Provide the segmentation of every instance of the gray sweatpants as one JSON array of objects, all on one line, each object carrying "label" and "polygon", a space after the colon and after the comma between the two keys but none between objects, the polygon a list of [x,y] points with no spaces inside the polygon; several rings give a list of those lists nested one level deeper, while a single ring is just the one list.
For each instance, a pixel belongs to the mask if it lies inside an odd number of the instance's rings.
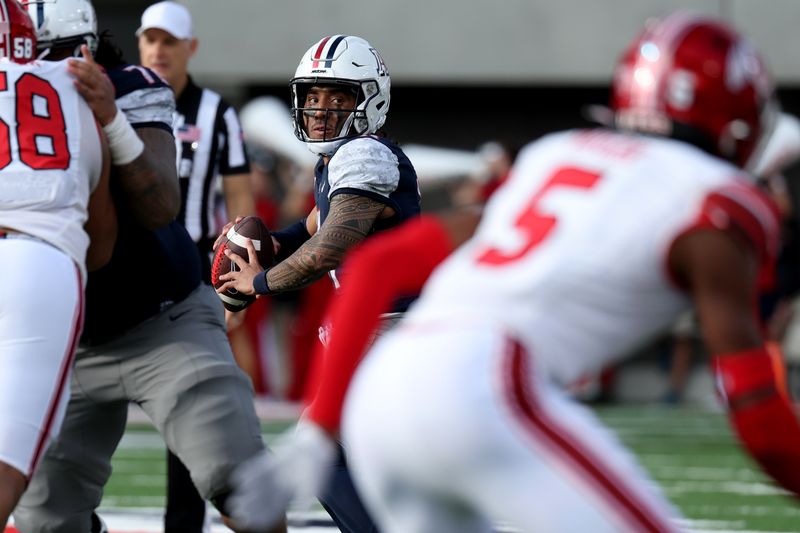
[{"label": "gray sweatpants", "polygon": [[222,307],[212,288],[203,284],[185,299],[118,338],[103,345],[78,350],[72,384],[72,395],[61,432],[47,452],[14,514],[16,527],[23,533],[80,533],[90,531],[90,514],[100,503],[103,488],[111,473],[110,460],[124,432],[129,402],[137,402],[148,415],[165,440],[167,445],[186,465],[199,492],[206,499],[228,492],[227,478],[234,467],[263,449],[259,422],[254,410],[252,384],[235,363],[226,335]]}]

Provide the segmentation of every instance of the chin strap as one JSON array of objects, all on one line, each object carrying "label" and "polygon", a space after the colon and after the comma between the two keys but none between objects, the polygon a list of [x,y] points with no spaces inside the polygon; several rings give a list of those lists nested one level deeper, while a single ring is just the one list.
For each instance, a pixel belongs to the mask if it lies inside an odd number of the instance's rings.
[{"label": "chin strap", "polygon": [[767,345],[748,350],[715,356],[712,361],[719,391],[729,410],[729,418],[743,445],[766,472],[785,488],[796,495],[800,495],[800,427],[780,372],[775,371],[775,350],[772,356]]},{"label": "chin strap", "polygon": [[339,139],[341,140],[331,141],[317,142],[306,140],[306,145],[309,151],[319,156],[325,156],[329,157],[333,155],[345,139]]}]

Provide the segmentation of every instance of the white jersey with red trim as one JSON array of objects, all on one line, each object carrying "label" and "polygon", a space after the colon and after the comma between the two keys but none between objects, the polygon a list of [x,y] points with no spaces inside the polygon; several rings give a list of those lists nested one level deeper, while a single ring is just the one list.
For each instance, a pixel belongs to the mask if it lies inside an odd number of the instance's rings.
[{"label": "white jersey with red trim", "polygon": [[5,227],[40,238],[68,254],[81,268],[85,277],[85,258],[90,240],[83,227],[87,219],[87,208],[89,196],[98,183],[102,167],[101,143],[95,120],[90,109],[74,87],[72,77],[68,74],[66,61],[54,62],[35,62],[23,65],[1,60],[0,65],[0,227]]},{"label": "white jersey with red trim", "polygon": [[772,205],[737,168],[681,142],[620,134],[603,130],[579,130],[550,135],[523,149],[508,181],[490,201],[475,236],[435,271],[406,323],[431,324],[441,321],[491,321],[524,341],[552,378],[565,386],[627,354],[670,325],[691,302],[670,275],[667,260],[670,247],[680,234],[700,227],[735,228],[754,244],[764,260],[776,255],[778,239],[778,220]]}]

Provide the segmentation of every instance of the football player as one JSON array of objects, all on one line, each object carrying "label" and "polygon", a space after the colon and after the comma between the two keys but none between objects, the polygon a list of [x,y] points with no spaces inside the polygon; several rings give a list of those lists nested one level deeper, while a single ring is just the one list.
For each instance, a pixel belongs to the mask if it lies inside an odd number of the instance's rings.
[{"label": "football player", "polygon": [[90,109],[75,88],[66,62],[36,61],[36,35],[31,19],[17,0],[0,0],[0,174],[0,275],[4,281],[0,290],[0,527],[4,526],[49,444],[59,432],[70,393],[69,379],[78,338],[83,327],[84,293],[87,271],[99,268],[110,259],[118,225],[108,183],[109,161],[105,138]]},{"label": "football player", "polygon": [[[630,455],[593,414],[569,398],[563,390],[583,376],[620,360],[667,327],[693,302],[712,358],[720,394],[742,445],[781,486],[800,495],[800,428],[789,399],[781,393],[754,307],[762,272],[773,268],[780,228],[775,206],[754,184],[749,170],[771,126],[778,103],[762,60],[749,41],[723,23],[681,12],[648,24],[623,55],[615,71],[611,98],[617,130],[577,130],[551,134],[523,149],[507,183],[491,199],[473,237],[444,260],[455,242],[441,221],[426,218],[369,243],[353,255],[347,271],[359,280],[345,287],[337,306],[321,388],[292,440],[299,453],[257,459],[237,476],[240,487],[233,498],[234,516],[260,517],[251,495],[261,484],[302,495],[325,475],[347,383],[367,340],[360,326],[376,322],[349,320],[346,307],[372,315],[396,293],[415,289],[433,271],[418,302],[395,329],[379,341],[355,373],[344,407],[341,431],[356,485],[384,532],[486,532],[497,520],[524,531],[678,531],[675,511]],[[380,280],[363,273],[413,254],[422,268],[382,269]],[[290,463],[295,471],[318,473],[287,484],[283,472]]]},{"label": "football player", "polygon": [[[420,197],[416,173],[411,163],[399,147],[380,133],[390,105],[390,75],[381,56],[365,39],[355,36],[335,35],[324,38],[310,47],[302,57],[290,86],[295,133],[319,159],[315,169],[315,206],[306,218],[291,226],[273,234],[279,263],[266,272],[252,255],[250,263],[234,255],[228,255],[242,270],[220,276],[228,282],[218,289],[218,293],[233,288],[245,294],[269,294],[300,289],[329,272],[335,286],[339,285],[337,269],[350,249],[373,234],[395,226],[420,213]],[[330,490],[320,498],[343,532],[363,533],[375,529],[353,489],[342,457]],[[408,304],[408,300],[398,300],[390,311],[397,313],[404,311]],[[230,227],[230,223],[222,231],[223,236]]]},{"label": "football player", "polygon": [[[108,136],[111,154],[114,200],[119,212],[119,237],[108,265],[89,276],[86,297],[86,319],[73,370],[73,389],[60,434],[46,454],[13,516],[21,532],[98,532],[104,526],[93,511],[100,504],[103,488],[111,473],[111,457],[123,433],[130,401],[140,405],[161,433],[168,447],[185,462],[201,495],[216,505],[224,516],[230,470],[264,448],[253,403],[251,383],[235,363],[225,333],[223,310],[212,288],[202,283],[197,249],[183,226],[175,220],[180,204],[172,124],[175,103],[172,90],[157,74],[146,68],[125,63],[112,43],[97,36],[95,11],[88,0],[37,0],[27,4],[38,34],[40,49],[51,57],[80,57],[67,60],[78,87]],[[275,531],[286,531],[280,524]]]}]

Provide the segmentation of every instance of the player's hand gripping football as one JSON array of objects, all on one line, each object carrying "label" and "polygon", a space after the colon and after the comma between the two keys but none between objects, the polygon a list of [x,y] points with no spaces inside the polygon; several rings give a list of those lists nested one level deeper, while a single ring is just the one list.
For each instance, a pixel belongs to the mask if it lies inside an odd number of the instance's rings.
[{"label": "player's hand gripping football", "polygon": [[[245,237],[244,246],[247,251],[247,258],[242,257],[242,252],[234,253],[230,248],[226,248],[222,251],[229,261],[238,268],[219,275],[218,281],[225,283],[220,286],[216,280],[214,283],[217,293],[222,294],[231,290],[235,293],[250,296],[255,294],[253,283],[254,279],[263,272],[264,268],[272,265],[262,265],[259,259],[259,255],[251,239]],[[235,228],[248,217],[237,216],[234,222],[230,222],[225,225],[215,242],[213,248],[216,254],[219,246],[226,241],[230,231]],[[271,261],[280,248],[279,243],[271,236],[272,252],[269,256]]]},{"label": "player's hand gripping football", "polygon": [[321,428],[312,422],[301,420],[295,428],[287,430],[276,440],[272,452],[265,451],[239,466],[232,475],[233,492],[228,501],[228,510],[236,526],[248,530],[264,530],[273,526],[283,518],[290,503],[294,502],[296,508],[308,508],[313,504],[317,496],[325,487],[330,478],[337,452],[335,441]]},{"label": "player's hand gripping football", "polygon": [[212,249],[215,253],[216,250],[223,241],[231,228],[232,228],[244,219],[244,216],[237,216],[234,221],[226,223],[223,227],[220,233],[214,243]]},{"label": "player's hand gripping football", "polygon": [[[228,233],[230,229],[240,222],[246,217],[243,216],[237,216],[233,222],[229,222],[225,224],[215,242],[213,246],[211,247],[214,252],[220,244]],[[272,240],[274,255],[277,255],[280,248],[280,244],[273,236]]]},{"label": "player's hand gripping football", "polygon": [[217,288],[217,293],[223,293],[228,290],[233,290],[239,293],[247,295],[254,295],[255,291],[253,286],[253,282],[256,276],[262,273],[264,269],[259,262],[257,254],[251,239],[245,239],[245,244],[249,258],[246,259],[228,249],[223,250],[227,258],[237,266],[239,270],[228,272],[219,276],[219,280],[226,282]]}]

